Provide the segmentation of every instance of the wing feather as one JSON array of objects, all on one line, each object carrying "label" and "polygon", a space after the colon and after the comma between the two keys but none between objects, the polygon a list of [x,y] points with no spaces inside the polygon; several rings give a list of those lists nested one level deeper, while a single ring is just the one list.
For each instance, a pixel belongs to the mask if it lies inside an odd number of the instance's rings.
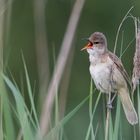
[{"label": "wing feather", "polygon": [[115,55],[111,52],[109,52],[109,56],[110,58],[114,63],[117,67],[120,72],[124,77],[129,84],[132,90],[132,84],[130,78],[125,69],[120,59]]}]

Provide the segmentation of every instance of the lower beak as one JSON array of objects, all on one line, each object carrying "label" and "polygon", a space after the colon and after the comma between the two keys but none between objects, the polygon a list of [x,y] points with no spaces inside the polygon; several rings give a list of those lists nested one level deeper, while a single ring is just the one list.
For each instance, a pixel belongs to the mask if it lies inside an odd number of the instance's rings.
[{"label": "lower beak", "polygon": [[81,51],[86,50],[84,49],[88,49],[92,47],[91,43],[88,43],[86,46],[81,49]]},{"label": "lower beak", "polygon": [[80,50],[82,51],[89,48],[89,46],[87,45]]}]

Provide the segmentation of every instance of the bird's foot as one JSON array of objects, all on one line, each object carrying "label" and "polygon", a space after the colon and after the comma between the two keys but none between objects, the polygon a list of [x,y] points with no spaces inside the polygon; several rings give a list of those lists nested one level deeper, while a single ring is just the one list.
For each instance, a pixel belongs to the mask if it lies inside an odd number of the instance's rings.
[{"label": "bird's foot", "polygon": [[111,109],[115,108],[112,106],[112,102],[108,102],[107,104],[107,108],[111,110]]}]

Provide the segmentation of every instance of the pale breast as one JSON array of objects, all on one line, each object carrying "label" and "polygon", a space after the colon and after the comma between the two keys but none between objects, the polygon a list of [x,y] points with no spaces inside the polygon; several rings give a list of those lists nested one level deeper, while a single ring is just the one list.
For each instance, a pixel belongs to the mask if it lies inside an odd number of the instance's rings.
[{"label": "pale breast", "polygon": [[111,68],[113,63],[110,61],[107,62],[109,63],[97,63],[96,65],[92,65],[91,63],[90,68],[90,73],[92,77],[97,88],[98,89],[102,92],[107,93],[111,92],[112,90],[110,88],[110,84],[111,78],[110,80],[111,76],[110,78],[111,74]]}]

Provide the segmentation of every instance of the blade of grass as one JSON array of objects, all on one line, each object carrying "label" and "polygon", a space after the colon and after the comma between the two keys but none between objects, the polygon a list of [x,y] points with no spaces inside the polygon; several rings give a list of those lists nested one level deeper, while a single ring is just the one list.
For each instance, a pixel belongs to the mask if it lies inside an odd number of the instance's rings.
[{"label": "blade of grass", "polygon": [[97,106],[99,102],[101,96],[101,92],[100,92],[96,100],[94,108],[93,107],[92,118],[91,117],[90,122],[86,135],[85,140],[88,140],[90,135],[90,131],[92,127],[92,123],[95,115],[95,112],[97,108]]},{"label": "blade of grass", "polygon": [[23,54],[22,53],[22,57],[24,68],[25,74],[27,86],[29,98],[31,103],[31,107],[33,112],[33,116],[34,115],[37,127],[39,128],[39,124],[37,114],[35,107],[34,100],[33,101],[34,97],[33,99],[33,93],[31,87],[31,85],[28,72],[25,61]]},{"label": "blade of grass", "polygon": [[56,125],[53,129],[50,129],[52,130],[48,133],[49,134],[44,137],[44,140],[50,140],[51,135],[55,134],[57,131],[59,127],[60,129],[62,125],[63,127],[71,118],[72,120],[72,118],[77,112],[84,104],[89,98],[89,96],[88,96],[78,105],[70,112]]},{"label": "blade of grass", "polygon": [[109,132],[108,136],[109,134],[108,138],[109,136],[109,140],[113,140],[113,123],[112,119],[111,112],[110,113],[109,126],[109,131],[108,134]]},{"label": "blade of grass", "polygon": [[135,39],[135,36],[128,44],[124,50],[120,55],[120,57],[122,57],[128,49]]},{"label": "blade of grass", "polygon": [[[90,120],[92,120],[92,116],[93,104],[93,84],[92,79],[91,77],[91,81],[90,84],[91,82],[90,87],[90,92],[89,105],[89,112]],[[91,125],[91,139],[94,140],[95,138],[93,127],[93,125]]]},{"label": "blade of grass", "polygon": [[[34,122],[34,118],[32,116],[32,107],[30,112],[25,104],[25,109],[27,113],[28,118],[29,116],[29,120],[30,120],[32,125],[35,130],[38,130],[39,129],[35,121]],[[12,74],[10,72],[12,79],[13,83],[16,89],[19,91],[18,85],[17,84]],[[19,115],[15,115],[17,116]],[[33,95],[34,95],[34,94],[33,93]],[[33,97],[32,96],[32,98],[33,98]],[[15,111],[14,110],[14,112],[15,112]],[[17,118],[18,118],[19,117],[17,117]]]},{"label": "blade of grass", "polygon": [[95,131],[95,140],[96,140],[97,132],[99,131],[99,127],[100,123],[98,121]]},{"label": "blade of grass", "polygon": [[125,15],[122,20],[118,28],[115,41],[114,50],[114,54],[116,51],[117,45],[119,33],[122,26],[124,22],[128,17],[128,15],[130,12],[134,7],[135,6],[132,6]]},{"label": "blade of grass", "polygon": [[7,93],[2,92],[4,93],[2,100],[3,98],[3,104],[4,102],[3,107],[4,123],[5,121],[4,125],[5,123],[4,127],[5,125],[5,136],[6,134],[5,140],[15,140],[16,139],[15,136],[15,130],[14,123],[12,118],[12,114],[10,106],[9,101],[7,94]]},{"label": "blade of grass", "polygon": [[119,132],[120,120],[121,118],[120,117],[121,113],[120,115],[121,109],[121,105],[120,100],[121,99],[117,98],[117,106],[115,118],[114,129],[113,136],[113,140],[118,140],[119,139],[118,135],[119,137]]},{"label": "blade of grass", "polygon": [[20,122],[23,134],[23,139],[26,140],[33,140],[34,138],[31,128],[29,121],[27,115],[28,117],[26,110],[25,111],[25,106],[26,106],[24,101],[19,90],[15,87],[8,77],[4,75],[2,75],[4,80],[6,84],[12,92],[15,100],[17,109],[18,115]]}]

